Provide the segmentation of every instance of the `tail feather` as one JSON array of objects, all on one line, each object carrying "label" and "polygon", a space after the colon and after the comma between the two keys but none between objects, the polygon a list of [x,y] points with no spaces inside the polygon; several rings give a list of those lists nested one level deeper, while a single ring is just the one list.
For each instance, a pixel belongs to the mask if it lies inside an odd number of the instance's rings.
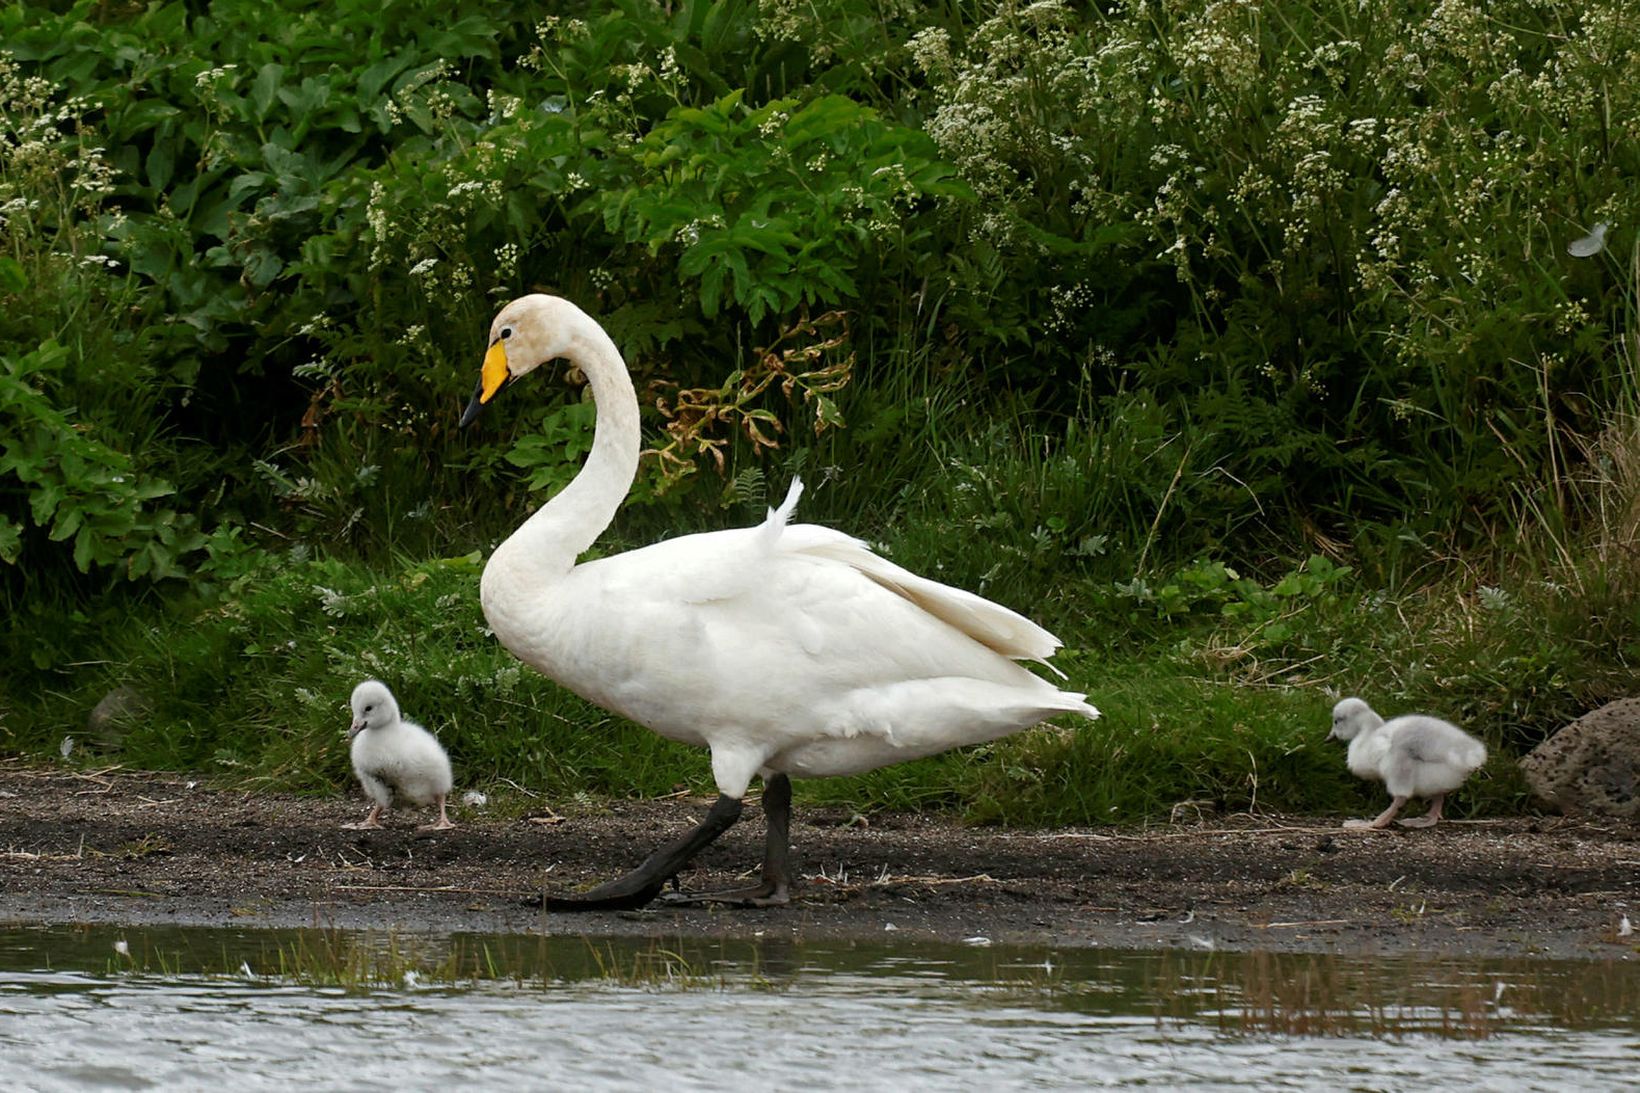
[{"label": "tail feather", "polygon": [[759,528],[759,538],[764,547],[772,547],[786,527],[804,490],[804,485],[799,477],[794,476],[785,498],[778,508],[769,507],[766,519]]}]

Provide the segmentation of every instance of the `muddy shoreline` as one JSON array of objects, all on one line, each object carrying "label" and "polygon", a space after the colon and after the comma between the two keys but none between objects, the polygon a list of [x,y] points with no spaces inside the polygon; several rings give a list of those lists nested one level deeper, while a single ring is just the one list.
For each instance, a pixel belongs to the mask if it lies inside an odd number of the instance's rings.
[{"label": "muddy shoreline", "polygon": [[[0,761],[0,924],[109,923],[281,927],[316,925],[384,930],[809,940],[967,940],[1054,946],[1623,958],[1640,960],[1640,935],[1617,936],[1624,915],[1640,927],[1640,828],[1543,816],[1442,824],[1432,831],[1341,832],[1335,818],[1245,815],[1145,828],[1027,830],[966,827],[946,817],[878,813],[865,822],[840,810],[796,807],[792,833],[801,884],[789,908],[658,907],[635,912],[545,913],[522,906],[520,897],[543,888],[569,892],[620,873],[701,817],[709,802],[685,799],[621,802],[559,814],[524,797],[525,809],[456,807],[456,830],[418,834],[414,813],[395,813],[383,831],[343,830],[365,810],[354,797],[319,799],[215,788],[184,776],[123,771],[71,772]],[[755,807],[680,879],[691,889],[727,888],[762,860],[762,819]]]}]

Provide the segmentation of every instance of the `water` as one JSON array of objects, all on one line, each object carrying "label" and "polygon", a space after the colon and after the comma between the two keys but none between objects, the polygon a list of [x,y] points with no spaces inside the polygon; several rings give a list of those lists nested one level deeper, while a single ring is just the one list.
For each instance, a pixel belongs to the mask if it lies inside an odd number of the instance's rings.
[{"label": "water", "polygon": [[1630,1088],[1640,1066],[1640,961],[1363,960],[1327,956],[1029,949],[971,946],[624,940],[467,936],[437,937],[302,931],[0,927],[0,1072],[11,1090],[282,1088],[298,1082],[325,1089],[544,1088],[663,1088],[677,1090],[771,1087],[918,1090],[1017,1088],[1380,1089],[1467,1087],[1521,1090]]}]

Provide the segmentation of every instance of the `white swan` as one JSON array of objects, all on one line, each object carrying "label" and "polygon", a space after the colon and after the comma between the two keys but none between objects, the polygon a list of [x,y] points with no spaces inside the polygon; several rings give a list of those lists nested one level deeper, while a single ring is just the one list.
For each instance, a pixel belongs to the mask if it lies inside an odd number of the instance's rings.
[{"label": "white swan", "polygon": [[1486,762],[1487,752],[1484,744],[1448,721],[1425,715],[1403,715],[1386,722],[1361,698],[1348,697],[1335,704],[1329,737],[1349,742],[1347,763],[1351,772],[1364,779],[1384,782],[1392,797],[1391,805],[1374,820],[1348,820],[1343,826],[1352,829],[1382,829],[1389,824],[1410,797],[1429,799],[1429,809],[1424,817],[1398,820],[1401,826],[1416,828],[1433,826],[1440,820],[1444,796],[1461,785],[1467,776]]},{"label": "white swan", "polygon": [[1062,713],[1099,716],[1080,694],[1061,691],[1014,661],[1045,661],[1060,643],[1026,618],[978,596],[928,580],[876,556],[861,541],[825,527],[788,523],[802,488],[795,480],[783,504],[758,526],[690,535],[579,565],[575,561],[607,527],[634,480],[640,453],[639,407],[626,367],[615,345],[598,323],[566,299],[531,294],[506,305],[493,321],[481,381],[460,422],[468,425],[504,384],[555,358],[566,357],[586,375],[598,410],[594,444],[580,474],[494,551],[481,576],[482,609],[497,638],[518,658],[571,690],[668,738],[709,748],[719,798],[697,829],[658,850],[633,872],[578,897],[545,901],[560,908],[642,906],[700,850],[738,819],[751,779],[762,776],[768,831],[762,885],[713,897],[761,905],[789,900],[789,777],[821,777],[856,773],[999,737]]},{"label": "white swan", "polygon": [[443,830],[454,826],[446,814],[446,800],[453,783],[449,757],[434,735],[420,725],[403,719],[394,696],[382,682],[367,679],[356,687],[350,697],[353,719],[349,729],[352,765],[373,806],[365,820],[343,826],[348,829],[379,829],[381,813],[391,805],[395,794],[417,805],[438,805],[438,820],[417,830]]}]

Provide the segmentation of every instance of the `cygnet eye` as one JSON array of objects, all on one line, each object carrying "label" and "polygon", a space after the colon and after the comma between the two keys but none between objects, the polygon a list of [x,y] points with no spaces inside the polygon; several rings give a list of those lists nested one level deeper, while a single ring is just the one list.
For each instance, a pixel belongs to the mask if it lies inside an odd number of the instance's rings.
[{"label": "cygnet eye", "polygon": [[365,713],[370,713],[375,709],[374,705],[367,705],[363,708]]}]

